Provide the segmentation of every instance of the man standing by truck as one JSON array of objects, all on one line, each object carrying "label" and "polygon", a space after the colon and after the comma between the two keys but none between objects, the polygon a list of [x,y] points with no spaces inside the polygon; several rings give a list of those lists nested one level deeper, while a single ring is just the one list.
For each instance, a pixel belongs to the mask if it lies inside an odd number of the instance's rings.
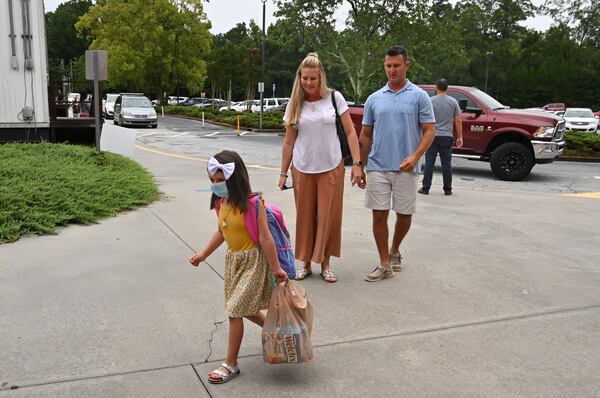
[{"label": "man standing by truck", "polygon": [[442,167],[443,183],[443,188],[445,195],[452,195],[452,146],[455,139],[457,148],[461,148],[463,143],[462,134],[462,122],[460,116],[461,111],[458,102],[452,97],[447,95],[448,84],[447,80],[442,78],[436,82],[436,95],[431,98],[435,117],[435,138],[432,144],[427,151],[425,157],[425,166],[422,187],[417,191],[422,194],[428,194],[431,187],[434,166],[436,161],[438,152],[439,154]]},{"label": "man standing by truck", "polygon": [[[384,67],[388,82],[384,87],[369,96],[365,104],[360,138],[361,160],[366,163],[368,175],[363,171],[359,186],[366,189],[365,206],[373,211],[373,232],[381,264],[366,276],[366,280],[372,282],[383,280],[394,276],[394,271],[400,271],[401,262],[400,245],[410,228],[413,214],[416,210],[416,199],[418,179],[417,173],[421,171],[420,159],[434,140],[434,116],[430,99],[427,93],[412,83],[405,76],[410,67],[406,49],[400,46],[392,46],[387,52],[384,63]],[[390,209],[395,210],[397,217],[391,246],[390,248],[387,221]]]}]

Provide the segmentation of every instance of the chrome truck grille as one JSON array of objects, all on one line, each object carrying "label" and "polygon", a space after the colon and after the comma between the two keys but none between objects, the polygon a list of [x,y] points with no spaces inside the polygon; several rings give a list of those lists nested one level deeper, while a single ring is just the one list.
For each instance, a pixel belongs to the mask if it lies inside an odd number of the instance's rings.
[{"label": "chrome truck grille", "polygon": [[566,121],[562,120],[557,123],[553,137],[553,141],[561,141],[563,138],[565,127],[565,122]]}]

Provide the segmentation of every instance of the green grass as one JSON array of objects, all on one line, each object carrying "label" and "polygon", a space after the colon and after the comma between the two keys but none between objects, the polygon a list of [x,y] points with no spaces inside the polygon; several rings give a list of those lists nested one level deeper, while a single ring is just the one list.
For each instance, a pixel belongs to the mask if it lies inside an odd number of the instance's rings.
[{"label": "green grass", "polygon": [[159,197],[158,188],[153,178],[145,169],[135,162],[122,156],[110,153],[98,153],[92,148],[72,145],[43,143],[41,144],[5,144],[0,146],[0,242],[9,242],[17,240],[22,234],[35,234],[54,233],[57,227],[69,223],[90,224],[104,217],[114,215],[123,210],[130,209],[150,203]]}]

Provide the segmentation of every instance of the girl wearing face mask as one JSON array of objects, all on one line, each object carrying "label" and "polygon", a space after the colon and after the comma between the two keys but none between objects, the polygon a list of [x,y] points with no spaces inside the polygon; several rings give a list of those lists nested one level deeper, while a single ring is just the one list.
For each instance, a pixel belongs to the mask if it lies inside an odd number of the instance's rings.
[{"label": "girl wearing face mask", "polygon": [[[262,327],[265,319],[265,314],[260,311],[268,308],[274,284],[270,275],[276,276],[278,283],[288,279],[286,272],[281,268],[273,239],[268,227],[265,207],[262,201],[258,200],[258,219],[256,223],[256,197],[251,190],[247,170],[243,161],[237,153],[232,151],[222,151],[209,160],[208,173],[211,184],[211,209],[217,210],[218,218],[218,227],[205,247],[190,258],[189,262],[195,266],[202,262],[225,241],[228,247],[225,260],[224,282],[225,308],[229,317],[229,332],[227,356],[223,364],[208,375],[208,382],[218,384],[227,382],[239,374],[237,361],[244,330],[244,317]],[[258,224],[258,237],[251,237],[252,226],[248,228],[251,223]]]}]

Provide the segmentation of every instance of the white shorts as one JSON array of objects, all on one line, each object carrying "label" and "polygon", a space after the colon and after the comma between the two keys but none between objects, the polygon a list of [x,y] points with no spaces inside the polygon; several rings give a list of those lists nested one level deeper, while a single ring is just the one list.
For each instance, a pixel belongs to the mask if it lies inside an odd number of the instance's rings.
[{"label": "white shorts", "polygon": [[407,215],[416,213],[416,203],[418,180],[418,175],[411,172],[386,172],[372,171],[367,173],[367,182],[365,200],[365,207],[374,210],[389,210],[391,209],[397,213]]}]

